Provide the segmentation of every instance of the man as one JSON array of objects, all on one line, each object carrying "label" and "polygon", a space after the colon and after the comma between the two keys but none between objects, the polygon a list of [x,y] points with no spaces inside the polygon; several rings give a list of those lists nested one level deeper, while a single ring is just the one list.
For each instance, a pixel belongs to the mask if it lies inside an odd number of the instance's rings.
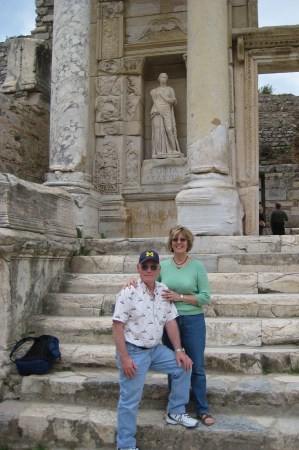
[{"label": "man", "polygon": [[286,213],[286,212],[281,209],[281,203],[277,203],[275,204],[276,208],[271,214],[270,222],[273,235],[285,235],[285,221],[288,221],[288,217]]},{"label": "man", "polygon": [[[164,284],[155,281],[160,272],[159,255],[154,251],[145,251],[140,254],[137,270],[140,276],[136,287],[125,288],[117,295],[115,309],[113,317],[113,333],[117,351],[116,357],[119,370],[120,394],[118,406],[118,417],[117,446],[119,450],[139,450],[136,446],[137,415],[146,376],[149,369],[171,375],[171,388],[168,400],[166,422],[174,425],[179,424],[191,429],[197,426],[198,422],[185,413],[185,406],[189,400],[190,382],[192,362],[181,347],[180,337],[176,319],[177,311],[173,303],[166,302],[161,295],[166,288]],[[175,351],[169,349],[161,343],[164,325]]]}]

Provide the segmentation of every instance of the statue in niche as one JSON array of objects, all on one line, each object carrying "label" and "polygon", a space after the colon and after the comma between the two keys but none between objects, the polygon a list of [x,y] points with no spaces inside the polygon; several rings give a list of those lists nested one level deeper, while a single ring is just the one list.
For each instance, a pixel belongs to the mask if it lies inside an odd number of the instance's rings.
[{"label": "statue in niche", "polygon": [[177,102],[173,88],[167,85],[168,77],[166,73],[161,73],[158,78],[161,86],[154,89],[150,92],[153,101],[153,105],[150,114],[152,130],[152,158],[160,158],[179,157],[183,156],[180,150],[177,138],[177,133],[174,112],[174,106]]}]

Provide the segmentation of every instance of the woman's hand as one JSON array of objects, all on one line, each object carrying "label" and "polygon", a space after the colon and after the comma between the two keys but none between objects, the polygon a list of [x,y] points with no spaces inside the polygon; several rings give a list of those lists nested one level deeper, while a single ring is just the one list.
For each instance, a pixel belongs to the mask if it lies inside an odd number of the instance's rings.
[{"label": "woman's hand", "polygon": [[130,278],[132,279],[129,279],[125,285],[124,284],[123,288],[129,287],[129,289],[132,285],[135,289],[137,286],[137,280],[134,278]]},{"label": "woman's hand", "polygon": [[164,290],[162,294],[162,298],[167,301],[171,302],[175,302],[182,301],[180,296],[181,295],[173,291],[169,290]]}]

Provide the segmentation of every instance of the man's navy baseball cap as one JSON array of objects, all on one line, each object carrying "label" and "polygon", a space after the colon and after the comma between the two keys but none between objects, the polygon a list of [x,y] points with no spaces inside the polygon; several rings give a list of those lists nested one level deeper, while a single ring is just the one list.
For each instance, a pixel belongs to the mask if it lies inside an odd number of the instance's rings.
[{"label": "man's navy baseball cap", "polygon": [[148,251],[145,251],[140,254],[139,261],[140,264],[144,263],[146,261],[150,260],[155,262],[159,264],[159,256],[157,252],[153,251],[152,251],[146,250]]}]

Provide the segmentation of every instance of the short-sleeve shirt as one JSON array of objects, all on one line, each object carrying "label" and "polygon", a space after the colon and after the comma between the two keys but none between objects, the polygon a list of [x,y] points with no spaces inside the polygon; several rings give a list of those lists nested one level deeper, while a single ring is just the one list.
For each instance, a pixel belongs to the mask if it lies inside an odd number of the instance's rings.
[{"label": "short-sleeve shirt", "polygon": [[124,323],[124,332],[126,342],[142,347],[151,348],[161,343],[163,331],[165,323],[169,322],[176,318],[178,315],[175,305],[164,300],[161,295],[163,290],[167,289],[166,285],[162,283],[156,282],[154,290],[154,298],[152,300],[145,284],[139,280],[136,288],[132,287],[126,287],[116,295],[116,303],[113,317],[113,321],[118,321]]}]

